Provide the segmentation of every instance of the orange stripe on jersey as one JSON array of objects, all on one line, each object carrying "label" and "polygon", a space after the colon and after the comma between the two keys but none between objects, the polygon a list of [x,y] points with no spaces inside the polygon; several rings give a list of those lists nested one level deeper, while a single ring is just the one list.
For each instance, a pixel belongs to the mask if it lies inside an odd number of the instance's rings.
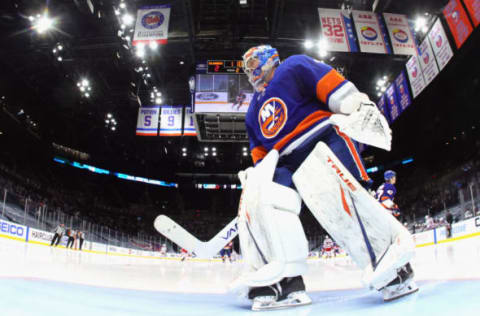
[{"label": "orange stripe on jersey", "polygon": [[343,189],[340,184],[340,186],[341,198],[343,207],[346,212],[351,218],[352,216],[352,215],[349,207],[347,202],[345,198],[345,194]]},{"label": "orange stripe on jersey", "polygon": [[316,89],[316,93],[318,100],[319,100],[327,105],[327,98],[330,93],[340,84],[346,79],[336,71],[337,70],[332,69],[324,76],[317,82]]},{"label": "orange stripe on jersey", "polygon": [[253,148],[251,152],[252,159],[254,163],[255,164],[266,156],[267,152],[267,150],[262,146],[258,146],[254,148]]},{"label": "orange stripe on jersey", "polygon": [[349,137],[345,134],[341,132],[337,126],[333,126],[340,137],[343,138],[349,149],[349,150],[353,157],[358,170],[359,170],[362,180],[367,181],[371,180],[370,179],[365,169],[358,153],[353,143]]},{"label": "orange stripe on jersey", "polygon": [[391,198],[388,198],[390,197],[384,196],[382,198],[381,196],[381,201],[383,201]]},{"label": "orange stripe on jersey", "polygon": [[332,115],[332,113],[325,111],[318,111],[314,112],[308,116],[301,122],[297,126],[294,130],[285,136],[278,142],[274,146],[273,148],[279,151],[293,138],[298,135],[302,133],[307,129],[317,122]]}]

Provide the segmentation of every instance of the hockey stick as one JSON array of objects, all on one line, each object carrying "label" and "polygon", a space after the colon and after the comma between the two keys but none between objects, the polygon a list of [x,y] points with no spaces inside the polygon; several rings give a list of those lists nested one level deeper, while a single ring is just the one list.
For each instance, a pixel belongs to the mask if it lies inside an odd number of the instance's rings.
[{"label": "hockey stick", "polygon": [[237,216],[209,241],[205,242],[199,240],[181,226],[165,215],[159,215],[154,222],[155,229],[161,234],[184,249],[200,258],[211,258],[217,254],[225,245],[238,235]]}]

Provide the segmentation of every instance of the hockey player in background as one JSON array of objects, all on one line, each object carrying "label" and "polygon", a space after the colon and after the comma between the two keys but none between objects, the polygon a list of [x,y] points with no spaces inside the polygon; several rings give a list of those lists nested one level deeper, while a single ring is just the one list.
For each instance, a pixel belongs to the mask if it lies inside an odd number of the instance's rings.
[{"label": "hockey player in background", "polygon": [[360,184],[370,182],[355,142],[350,137],[367,144],[390,150],[391,132],[385,119],[374,104],[350,82],[328,65],[305,55],[291,56],[281,63],[277,50],[268,45],[250,48],[243,56],[244,70],[255,90],[246,117],[246,127],[249,137],[251,154],[255,166],[239,173],[243,189],[240,200],[238,225],[241,248],[245,266],[245,272],[232,284],[232,288],[246,290],[254,311],[310,304],[311,300],[306,293],[302,276],[307,269],[308,244],[298,216],[303,201],[319,222],[364,272],[364,281],[370,288],[380,291],[386,301],[417,291],[409,261],[415,256],[412,235],[380,205]]},{"label": "hockey player in background", "polygon": [[396,173],[391,170],[387,170],[384,174],[384,178],[385,182],[379,186],[376,192],[376,198],[382,205],[386,209],[390,212],[393,216],[398,217],[400,216],[400,211],[398,205],[394,201],[396,193],[396,189],[395,185],[396,181]]},{"label": "hockey player in background", "polygon": [[232,261],[231,255],[232,253],[233,243],[231,240],[227,245],[226,244],[222,250],[221,250],[220,254],[222,258],[222,262],[226,263],[226,258],[228,257],[230,264]]},{"label": "hockey player in background", "polygon": [[333,242],[331,238],[327,235],[325,239],[324,239],[322,251],[322,257],[324,254],[326,258],[332,258],[333,250]]},{"label": "hockey player in background", "polygon": [[165,243],[163,243],[160,249],[160,255],[162,256],[166,256],[167,251],[167,247]]}]

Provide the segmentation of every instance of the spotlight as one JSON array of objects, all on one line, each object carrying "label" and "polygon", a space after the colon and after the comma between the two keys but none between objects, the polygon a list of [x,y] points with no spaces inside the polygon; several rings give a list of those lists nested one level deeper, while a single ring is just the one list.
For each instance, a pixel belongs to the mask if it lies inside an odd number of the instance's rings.
[{"label": "spotlight", "polygon": [[122,16],[122,20],[123,24],[127,25],[131,25],[132,24],[134,19],[133,18],[130,14],[125,14]]},{"label": "spotlight", "polygon": [[307,40],[304,42],[304,46],[307,50],[308,49],[312,48],[314,44],[313,45],[313,41],[309,40]]},{"label": "spotlight", "polygon": [[45,15],[39,18],[35,24],[34,27],[39,34],[41,34],[53,27],[54,23],[54,20],[48,17],[46,13]]},{"label": "spotlight", "polygon": [[150,48],[154,50],[158,48],[158,43],[155,41],[150,41],[149,46]]},{"label": "spotlight", "polygon": [[160,98],[156,98],[155,101],[156,104],[158,104],[162,103],[162,99]]}]

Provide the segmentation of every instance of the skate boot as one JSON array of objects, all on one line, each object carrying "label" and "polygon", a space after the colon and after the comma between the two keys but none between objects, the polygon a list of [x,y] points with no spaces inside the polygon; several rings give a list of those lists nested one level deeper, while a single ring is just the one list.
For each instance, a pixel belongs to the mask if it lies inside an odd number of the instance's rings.
[{"label": "skate boot", "polygon": [[396,278],[383,288],[379,290],[383,294],[384,301],[390,301],[407,295],[415,292],[419,289],[413,279],[414,273],[409,262],[406,265],[398,269]]},{"label": "skate boot", "polygon": [[305,291],[305,285],[301,276],[295,277],[283,278],[280,282],[269,286],[254,288],[250,289],[248,296],[249,299],[253,300],[252,309],[254,311],[278,309],[311,304],[312,301]]}]

